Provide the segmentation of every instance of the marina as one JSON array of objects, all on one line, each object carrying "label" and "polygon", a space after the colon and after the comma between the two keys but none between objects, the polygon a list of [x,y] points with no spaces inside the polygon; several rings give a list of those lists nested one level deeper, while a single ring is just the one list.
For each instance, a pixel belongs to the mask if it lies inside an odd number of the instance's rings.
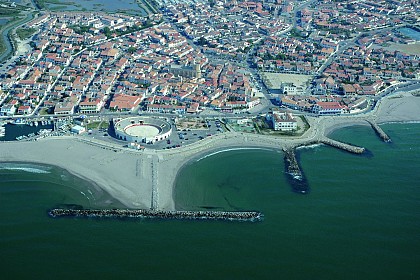
[{"label": "marina", "polygon": [[28,140],[32,140],[36,139],[40,137],[45,137],[49,136],[58,135],[58,132],[54,131],[54,124],[52,120],[30,120],[18,119],[14,121],[4,122],[2,127],[0,125],[0,136],[2,141],[11,141],[18,140],[16,141]]}]

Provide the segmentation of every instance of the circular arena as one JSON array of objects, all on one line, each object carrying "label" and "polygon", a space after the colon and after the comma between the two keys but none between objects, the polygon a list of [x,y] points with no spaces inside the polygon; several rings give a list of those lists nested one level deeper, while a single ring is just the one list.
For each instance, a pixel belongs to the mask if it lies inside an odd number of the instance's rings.
[{"label": "circular arena", "polygon": [[171,135],[172,131],[172,127],[170,123],[162,119],[157,118],[145,117],[137,116],[139,117],[132,117],[119,120],[115,121],[114,125],[116,136],[118,139],[127,141],[131,142],[144,143],[153,143],[166,139]]}]

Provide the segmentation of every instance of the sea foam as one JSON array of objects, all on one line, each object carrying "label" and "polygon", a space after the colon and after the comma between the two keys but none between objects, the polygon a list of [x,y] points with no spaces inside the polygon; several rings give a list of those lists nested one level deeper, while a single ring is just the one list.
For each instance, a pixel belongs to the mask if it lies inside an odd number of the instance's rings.
[{"label": "sea foam", "polygon": [[46,174],[51,173],[48,167],[44,167],[31,165],[17,164],[0,164],[0,170],[20,171],[31,173]]},{"label": "sea foam", "polygon": [[269,150],[271,149],[261,148],[254,148],[248,147],[250,148],[233,148],[225,149],[208,154],[196,160],[197,162],[214,155],[225,152],[240,150]]}]

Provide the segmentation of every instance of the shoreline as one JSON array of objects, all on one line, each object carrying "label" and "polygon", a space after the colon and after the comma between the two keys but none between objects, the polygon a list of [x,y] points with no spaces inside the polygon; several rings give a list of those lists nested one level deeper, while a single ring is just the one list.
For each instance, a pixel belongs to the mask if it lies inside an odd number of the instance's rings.
[{"label": "shoreline", "polygon": [[[81,174],[74,173],[67,169],[57,165],[53,165],[39,162],[29,161],[0,161],[0,169],[13,170],[19,170],[24,172],[42,174],[52,174],[55,170],[59,172],[60,176],[65,176],[69,175],[72,177],[72,181],[76,180],[81,181],[83,186],[77,184],[72,188],[84,194],[86,190],[95,200],[92,206],[99,208],[109,207],[109,205],[115,204],[119,207],[124,206],[124,204],[112,195],[90,178],[87,177]],[[63,180],[66,181],[61,185],[68,185],[67,180]],[[15,165],[11,167],[9,166],[3,166],[8,164]],[[86,196],[90,203],[91,202],[88,196]]]},{"label": "shoreline", "polygon": [[[369,125],[366,119],[374,120],[378,123],[420,123],[420,97],[404,94],[403,98],[393,99],[385,98],[380,103],[379,108],[370,114],[355,116],[345,116],[308,118],[311,126],[301,137],[281,138],[236,133],[222,134],[212,136],[195,143],[172,150],[148,150],[137,152],[121,147],[108,149],[100,142],[86,141],[86,139],[74,137],[47,138],[31,142],[0,142],[0,162],[8,162],[31,163],[58,167],[100,189],[130,209],[149,209],[153,207],[153,199],[158,202],[154,205],[160,210],[175,210],[176,206],[175,200],[176,184],[181,172],[184,167],[212,154],[238,149],[267,149],[280,152],[283,147],[300,145],[329,135],[335,130],[357,125]],[[154,191],[157,196],[153,198]]]},{"label": "shoreline", "polygon": [[250,147],[244,146],[230,146],[226,145],[226,146],[217,147],[208,150],[202,151],[196,154],[191,158],[183,162],[177,170],[175,177],[172,184],[172,198],[174,205],[174,210],[181,210],[177,208],[177,203],[175,198],[176,194],[176,185],[179,178],[184,168],[189,166],[206,158],[221,153],[233,151],[246,150],[270,150],[274,152],[281,152],[280,148],[277,149],[272,147],[262,147],[248,146]]}]

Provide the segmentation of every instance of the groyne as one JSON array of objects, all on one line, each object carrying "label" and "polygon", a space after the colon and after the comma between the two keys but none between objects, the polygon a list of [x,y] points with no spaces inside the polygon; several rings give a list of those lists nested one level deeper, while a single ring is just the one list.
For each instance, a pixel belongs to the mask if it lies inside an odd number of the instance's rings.
[{"label": "groyne", "polygon": [[349,144],[345,143],[330,139],[331,138],[324,138],[320,140],[319,139],[319,143],[325,144],[330,146],[333,147],[346,151],[350,153],[357,154],[361,154],[365,152],[365,148],[356,146]]},{"label": "groyne", "polygon": [[97,218],[145,218],[149,219],[153,218],[158,219],[176,219],[199,220],[213,220],[236,221],[244,221],[249,222],[260,221],[264,218],[262,212],[252,211],[169,211],[147,210],[112,209],[64,209],[60,208],[58,209],[53,209],[48,212],[49,216],[54,218],[63,217],[74,217]]},{"label": "groyne", "polygon": [[391,142],[391,138],[383,131],[381,127],[380,127],[374,122],[367,120],[367,121],[371,126],[379,137],[384,141],[387,142]]},{"label": "groyne", "polygon": [[287,173],[295,177],[301,177],[302,175],[302,173],[298,164],[295,153],[294,149],[288,149],[284,148],[283,150],[285,158],[287,164],[286,169],[287,167]]},{"label": "groyne", "polygon": [[294,148],[283,148],[284,156],[285,167],[285,171],[288,176],[289,182],[291,185],[294,192],[300,193],[304,194],[309,192],[309,186],[305,177],[299,165]]}]

